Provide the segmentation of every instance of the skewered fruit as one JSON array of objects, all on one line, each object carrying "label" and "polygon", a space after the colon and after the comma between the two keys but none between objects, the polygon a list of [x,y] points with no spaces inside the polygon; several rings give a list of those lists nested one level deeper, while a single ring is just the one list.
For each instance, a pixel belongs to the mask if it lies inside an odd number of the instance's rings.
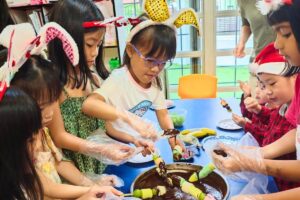
[{"label": "skewered fruit", "polygon": [[204,200],[206,196],[206,194],[202,192],[199,188],[197,188],[191,183],[190,183],[183,178],[181,178],[180,185],[181,188],[183,192],[187,193],[191,195],[197,199],[198,200]]},{"label": "skewered fruit", "polygon": [[173,150],[173,159],[178,161],[179,160],[182,158],[183,150],[181,147],[182,146],[176,145]]},{"label": "skewered fruit", "polygon": [[133,192],[133,197],[135,197],[143,199],[149,199],[154,197],[155,196],[162,196],[166,194],[166,190],[167,191],[165,186],[157,186],[156,188],[150,189],[152,188],[135,189]]},{"label": "skewered fruit", "polygon": [[199,180],[197,172],[195,172],[189,177],[188,181],[191,182],[195,182]]},{"label": "skewered fruit", "polygon": [[201,179],[207,177],[209,174],[213,172],[215,168],[214,164],[210,163],[208,164],[201,169],[199,173],[199,177],[198,175],[199,179]]}]

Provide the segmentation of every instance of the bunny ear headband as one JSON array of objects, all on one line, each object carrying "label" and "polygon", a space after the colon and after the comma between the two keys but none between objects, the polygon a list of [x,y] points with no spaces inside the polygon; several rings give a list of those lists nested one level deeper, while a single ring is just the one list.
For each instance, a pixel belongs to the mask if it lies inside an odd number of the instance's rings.
[{"label": "bunny ear headband", "polygon": [[14,75],[27,60],[32,55],[41,55],[42,51],[47,45],[50,41],[56,38],[60,39],[62,42],[63,48],[66,54],[73,66],[77,65],[79,61],[78,49],[75,42],[71,36],[59,25],[57,23],[51,22],[42,27],[38,35],[36,35],[34,29],[32,25],[28,23],[19,24],[15,25],[10,25],[5,28],[0,35],[0,44],[8,48],[7,62],[0,68],[0,101],[4,95],[6,90],[10,85],[10,81],[13,79]]},{"label": "bunny ear headband", "polygon": [[100,27],[105,27],[109,24],[113,24],[118,27],[123,26],[132,25],[136,25],[130,32],[126,42],[130,42],[135,35],[142,30],[147,27],[153,25],[166,25],[174,29],[182,26],[186,24],[194,26],[197,30],[200,35],[200,24],[197,15],[194,10],[190,8],[186,9],[182,9],[179,13],[171,17],[169,9],[166,0],[145,0],[143,6],[144,10],[148,15],[150,19],[145,21],[141,21],[140,19],[136,18],[129,18],[127,19],[123,17],[116,17],[107,19],[103,21],[98,21],[84,22],[82,26],[85,28]]},{"label": "bunny ear headband", "polygon": [[268,14],[269,12],[277,10],[280,6],[285,5],[291,5],[293,2],[293,0],[260,0],[257,2],[257,6],[261,13],[264,15]]}]

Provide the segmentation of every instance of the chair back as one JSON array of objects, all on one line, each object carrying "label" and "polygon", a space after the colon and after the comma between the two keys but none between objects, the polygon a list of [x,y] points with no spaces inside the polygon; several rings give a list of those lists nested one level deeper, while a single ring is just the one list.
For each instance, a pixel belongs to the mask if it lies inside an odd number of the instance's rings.
[{"label": "chair back", "polygon": [[217,79],[215,76],[204,74],[193,74],[189,75],[183,76],[179,79],[178,94],[181,99],[206,98],[216,98],[217,94]]}]

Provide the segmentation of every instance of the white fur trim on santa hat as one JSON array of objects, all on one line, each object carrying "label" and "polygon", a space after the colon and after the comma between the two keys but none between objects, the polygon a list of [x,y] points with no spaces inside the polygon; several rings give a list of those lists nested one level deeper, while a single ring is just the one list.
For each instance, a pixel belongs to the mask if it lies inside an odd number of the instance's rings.
[{"label": "white fur trim on santa hat", "polygon": [[254,75],[255,73],[256,75],[257,68],[258,70],[259,66],[258,64],[253,62],[254,63],[250,63],[248,66],[248,69],[250,73]]},{"label": "white fur trim on santa hat", "polygon": [[286,64],[283,62],[269,62],[271,63],[267,63],[259,65],[258,70],[257,68],[256,73],[257,75],[261,73],[265,73],[278,75],[282,75],[283,70],[284,71]]}]

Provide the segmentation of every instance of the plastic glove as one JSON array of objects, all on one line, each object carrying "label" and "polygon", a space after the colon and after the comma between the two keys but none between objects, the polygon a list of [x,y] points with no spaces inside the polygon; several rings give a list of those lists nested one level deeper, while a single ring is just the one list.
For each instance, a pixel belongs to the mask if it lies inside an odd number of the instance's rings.
[{"label": "plastic glove", "polygon": [[106,200],[110,199],[106,197],[112,196],[116,197],[116,200],[121,200],[122,198],[120,197],[123,193],[110,186],[103,186],[101,187],[97,186],[93,186],[88,192],[76,200]]},{"label": "plastic glove", "polygon": [[119,143],[105,144],[98,144],[94,142],[87,142],[86,144],[81,146],[81,148],[79,152],[89,156],[93,157],[106,164],[115,165],[119,165],[125,162],[135,155],[135,148],[131,147],[128,145],[123,144]]},{"label": "plastic glove", "polygon": [[151,121],[144,119],[128,111],[124,110],[117,109],[117,112],[119,117],[116,121],[111,121],[111,123],[115,129],[122,131],[131,135],[135,134],[135,136],[139,135],[144,138],[149,139],[153,140],[151,141],[156,141],[158,138],[158,132],[155,127],[152,123]]},{"label": "plastic glove", "polygon": [[258,114],[261,110],[262,108],[261,106],[256,99],[251,97],[247,97],[244,101],[245,106],[248,111],[254,113]]},{"label": "plastic glove", "polygon": [[100,186],[107,186],[120,187],[124,186],[124,181],[119,177],[115,175],[103,174],[99,175],[97,174],[89,173],[85,175],[96,184]]},{"label": "plastic glove", "polygon": [[245,118],[235,114],[232,114],[232,120],[238,125],[244,128],[247,122],[247,120]]},{"label": "plastic glove", "polygon": [[184,143],[182,142],[183,141],[175,137],[172,137],[168,139],[168,141],[170,145],[172,150],[174,149],[176,145],[178,145],[182,148],[183,152],[186,152],[186,149]]},{"label": "plastic glove", "polygon": [[244,97],[245,98],[251,96],[251,87],[246,83],[248,82],[244,82],[239,80],[238,83],[239,81],[239,86],[242,91],[243,91]]},{"label": "plastic glove", "polygon": [[263,200],[263,198],[259,195],[237,195],[239,196],[235,196],[230,199],[232,200]]},{"label": "plastic glove", "polygon": [[224,157],[221,155],[217,155],[213,150],[212,153],[212,158],[215,165],[219,170],[228,175],[235,172],[246,171],[250,171],[259,173],[266,174],[266,167],[263,161],[262,156],[260,150],[260,148],[253,148],[253,149],[238,147],[238,146],[234,149],[222,143],[218,143],[215,149],[222,150],[228,155]]},{"label": "plastic glove", "polygon": [[133,143],[136,147],[143,147],[144,149],[142,151],[142,155],[144,156],[149,155],[153,152],[155,151],[154,143],[151,141],[143,139],[135,139]]}]

